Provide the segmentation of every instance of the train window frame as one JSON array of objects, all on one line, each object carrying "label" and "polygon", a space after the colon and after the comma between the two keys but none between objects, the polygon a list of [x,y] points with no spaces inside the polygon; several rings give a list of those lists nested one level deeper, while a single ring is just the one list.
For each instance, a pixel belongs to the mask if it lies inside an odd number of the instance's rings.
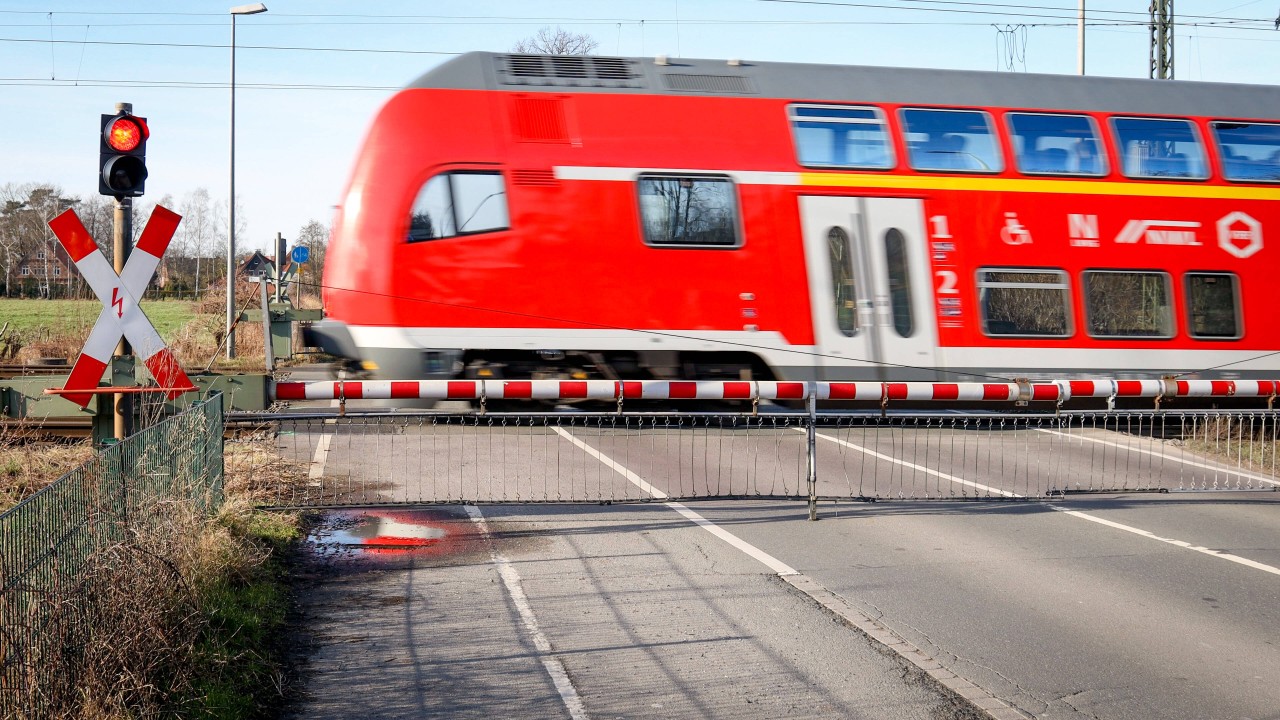
[{"label": "train window frame", "polygon": [[[897,112],[902,138],[906,152],[907,165],[913,170],[920,172],[931,172],[994,175],[1004,171],[1007,164],[1003,155],[1001,138],[998,126],[994,121],[992,113],[986,110],[971,108],[946,108],[913,106],[899,108]],[[908,114],[918,112],[937,114],[972,114],[981,116],[984,120],[991,145],[991,152],[995,163],[992,167],[969,168],[921,167],[917,162],[916,148],[921,145],[912,143],[909,136],[914,132],[908,119]],[[927,153],[943,153],[969,156],[983,166],[987,163],[975,154],[949,149],[927,151]],[[963,140],[956,132],[943,132],[936,142]]]},{"label": "train window frame", "polygon": [[[438,241],[458,237],[465,237],[504,231],[511,229],[509,197],[505,175],[501,170],[475,169],[449,169],[431,175],[422,184],[409,210],[409,227],[405,235],[409,244]],[[459,186],[454,179],[460,176],[480,176],[497,178],[501,191],[487,195],[477,205],[470,217],[474,216],[489,198],[502,196],[501,216],[504,224],[483,227],[469,230],[459,230],[460,225],[465,225],[460,219],[461,209],[456,200],[460,196]],[[414,219],[427,194],[440,187],[444,188],[449,208],[450,232],[440,233],[427,237],[414,237]]]},{"label": "train window frame", "polygon": [[[1239,276],[1232,272],[1220,271],[1192,271],[1183,274],[1185,313],[1185,326],[1188,336],[1197,340],[1208,341],[1231,341],[1241,339],[1244,335]],[[1195,319],[1193,278],[1202,278],[1209,277],[1228,278],[1231,282],[1231,313],[1234,326],[1234,334],[1206,334],[1196,332]]]},{"label": "train window frame", "polygon": [[[1081,275],[1081,293],[1084,307],[1086,332],[1090,338],[1109,340],[1170,340],[1176,336],[1177,326],[1175,315],[1175,297],[1173,292],[1172,277],[1168,271],[1145,269],[1122,269],[1108,268],[1084,270]],[[1165,299],[1163,323],[1163,332],[1149,333],[1130,332],[1126,333],[1111,333],[1095,331],[1094,320],[1096,313],[1092,300],[1091,289],[1091,278],[1103,275],[1155,276],[1161,278]]]},{"label": "train window frame", "polygon": [[[1196,123],[1188,118],[1179,118],[1122,115],[1109,117],[1109,124],[1118,153],[1118,165],[1122,175],[1130,179],[1184,182],[1199,182],[1209,179],[1211,174],[1208,149]],[[1125,146],[1125,141],[1118,124],[1126,121],[1179,124],[1188,128],[1198,151],[1201,171],[1199,175],[1173,175],[1139,174],[1131,173],[1127,163],[1128,152]]]},{"label": "train window frame", "polygon": [[[797,164],[803,167],[865,170],[882,172],[896,170],[898,163],[893,138],[893,131],[888,122],[888,116],[881,107],[870,105],[851,105],[824,103],[792,103],[787,106],[787,117],[793,141],[793,147]],[[879,125],[880,131],[881,151],[886,159],[884,164],[841,162],[819,162],[805,159],[802,149],[804,145],[801,141],[800,126],[803,122],[856,125]],[[796,110],[869,111],[875,118],[829,117],[803,117],[796,114]]]},{"label": "train window frame", "polygon": [[[647,246],[666,249],[699,249],[736,250],[744,246],[741,205],[736,182],[730,175],[722,174],[680,173],[655,172],[638,174],[635,183],[635,188],[642,241]],[[727,185],[732,217],[729,224],[732,234],[732,242],[728,243],[685,242],[656,240],[651,235],[647,212],[647,204],[645,200],[644,183],[659,180],[673,180],[692,183],[714,183]]]},{"label": "train window frame", "polygon": [[[1073,294],[1070,274],[1063,269],[1043,267],[1008,267],[987,266],[978,268],[975,272],[975,289],[977,293],[977,306],[979,310],[981,331],[985,336],[993,338],[1015,338],[1054,339],[1069,338],[1075,335],[1074,317],[1072,308]],[[1008,332],[997,332],[993,329],[988,311],[989,303],[985,300],[986,290],[1007,290],[1027,289],[1032,290],[1052,290],[1060,292],[1060,296],[1064,330],[1060,333]],[[1058,278],[1056,283],[1035,283],[1019,281],[986,281],[983,276],[989,273],[1046,275]]]},{"label": "train window frame", "polygon": [[[1234,152],[1225,146],[1239,143],[1224,143],[1219,131],[1220,126],[1231,125],[1261,126],[1276,128],[1276,132],[1280,134],[1280,123],[1219,119],[1210,121],[1209,126],[1218,158],[1220,170],[1224,179],[1230,182],[1263,183],[1270,184],[1280,183],[1280,150],[1278,150],[1267,159],[1266,163],[1272,166],[1276,175],[1272,177],[1234,176],[1227,171],[1234,164],[1231,160],[1239,160],[1238,156],[1234,156]],[[1245,159],[1244,162],[1257,163],[1264,162]],[[1260,169],[1265,169],[1266,165],[1259,165]],[[1280,147],[1279,142],[1276,147]]]},{"label": "train window frame", "polygon": [[[1020,174],[1034,176],[1104,177],[1110,173],[1110,160],[1097,119],[1089,115],[1080,113],[1055,113],[1017,110],[1004,113],[1005,126],[1014,158],[1014,166]],[[1083,172],[1079,170],[1035,170],[1024,167],[1025,152],[1019,151],[1018,138],[1024,136],[1016,131],[1015,119],[1019,117],[1039,117],[1082,118],[1087,122],[1091,133],[1089,140],[1093,143],[1093,153],[1099,168],[1092,172]],[[1078,168],[1081,155],[1077,149],[1076,158]],[[1078,146],[1085,138],[1076,141]]]}]

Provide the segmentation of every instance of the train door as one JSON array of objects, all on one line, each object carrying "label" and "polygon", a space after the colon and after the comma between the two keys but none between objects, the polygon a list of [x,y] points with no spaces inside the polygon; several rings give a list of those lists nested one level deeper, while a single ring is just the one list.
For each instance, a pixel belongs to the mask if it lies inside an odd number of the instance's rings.
[{"label": "train door", "polygon": [[821,379],[836,380],[859,379],[892,380],[929,379],[935,362],[937,341],[921,199],[894,198],[801,196],[800,209],[816,338],[820,357],[816,363]]}]

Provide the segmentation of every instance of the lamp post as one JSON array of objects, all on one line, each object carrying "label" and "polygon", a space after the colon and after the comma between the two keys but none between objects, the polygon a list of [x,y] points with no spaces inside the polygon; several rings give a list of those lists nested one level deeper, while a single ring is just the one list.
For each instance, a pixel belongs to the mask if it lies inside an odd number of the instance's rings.
[{"label": "lamp post", "polygon": [[229,360],[235,357],[234,325],[235,321],[235,252],[236,248],[235,235],[236,230],[235,211],[235,30],[237,16],[256,14],[267,11],[267,7],[261,3],[230,7],[231,26],[230,123],[230,173],[228,250],[227,259],[226,356]]}]

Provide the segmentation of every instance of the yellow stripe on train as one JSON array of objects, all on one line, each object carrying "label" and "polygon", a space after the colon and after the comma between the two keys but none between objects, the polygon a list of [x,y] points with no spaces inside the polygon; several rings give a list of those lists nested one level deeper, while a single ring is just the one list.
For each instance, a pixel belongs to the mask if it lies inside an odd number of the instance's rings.
[{"label": "yellow stripe on train", "polygon": [[951,177],[858,173],[818,172],[800,172],[799,185],[813,187],[851,187],[885,189],[1030,193],[1201,198],[1263,200],[1280,200],[1280,187],[1223,186],[1188,183],[1167,183],[1094,181],[1066,179],[1033,179],[961,176]]}]

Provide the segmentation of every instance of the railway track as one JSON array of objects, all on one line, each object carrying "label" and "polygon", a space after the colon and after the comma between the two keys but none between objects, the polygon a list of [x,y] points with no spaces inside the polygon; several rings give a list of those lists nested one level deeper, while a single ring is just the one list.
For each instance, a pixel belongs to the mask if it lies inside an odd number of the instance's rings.
[{"label": "railway track", "polygon": [[72,366],[65,364],[0,364],[0,379],[19,377],[69,374]]},{"label": "railway track", "polygon": [[[5,438],[20,438],[24,440],[40,442],[53,442],[65,440],[87,439],[92,437],[92,418],[36,418],[14,419],[0,416],[0,442]],[[227,419],[224,428],[224,438],[242,437],[258,431],[272,421],[250,415],[245,417]]]}]

